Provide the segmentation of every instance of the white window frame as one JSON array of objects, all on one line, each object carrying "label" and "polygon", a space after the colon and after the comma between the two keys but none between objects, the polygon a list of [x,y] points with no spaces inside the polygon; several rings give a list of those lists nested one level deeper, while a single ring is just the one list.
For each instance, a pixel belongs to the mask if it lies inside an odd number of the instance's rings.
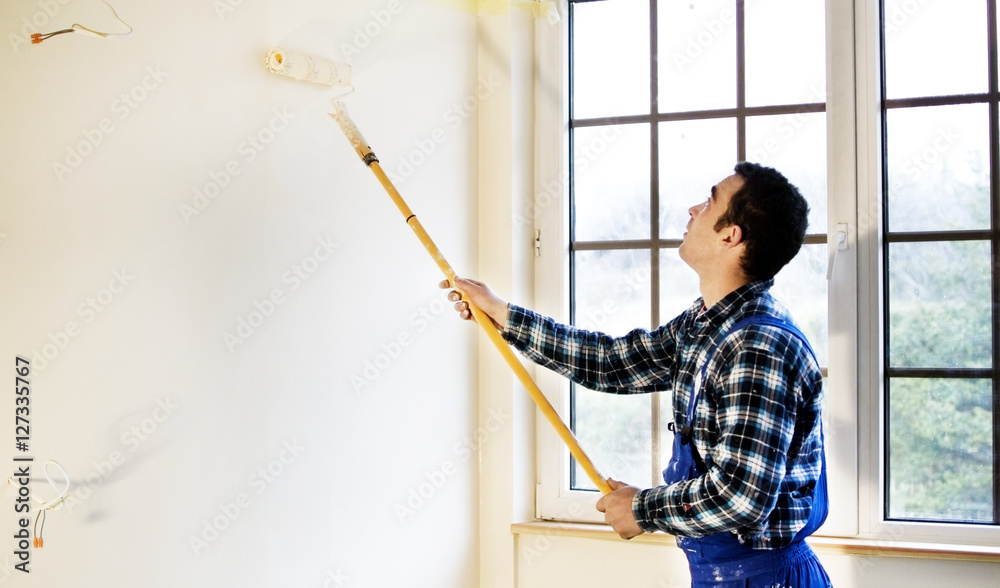
[{"label": "white window frame", "polygon": [[[1000,546],[1000,527],[885,521],[884,511],[882,367],[881,232],[880,11],[879,0],[827,0],[827,66],[828,236],[847,228],[847,249],[838,251],[829,287],[829,351],[827,457],[830,474],[831,514],[817,536],[865,539],[887,544],[899,542]],[[536,28],[536,168],[534,208],[521,214],[521,222],[533,221],[541,243],[535,269],[535,309],[560,321],[569,320],[568,102],[568,20],[538,24]],[[538,474],[536,516],[541,520],[603,524],[603,515],[594,509],[599,493],[568,490],[571,464],[565,446],[549,425],[540,420],[536,433]],[[568,416],[570,387],[566,379],[540,368],[535,377],[561,415]],[[837,239],[831,238],[831,254]],[[566,2],[559,9],[566,15]]]}]

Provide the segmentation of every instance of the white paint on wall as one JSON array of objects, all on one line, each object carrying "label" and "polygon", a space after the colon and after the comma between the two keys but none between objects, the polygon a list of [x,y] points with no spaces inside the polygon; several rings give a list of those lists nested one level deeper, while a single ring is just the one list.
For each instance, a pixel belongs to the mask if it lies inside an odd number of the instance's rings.
[{"label": "white paint on wall", "polygon": [[[111,3],[136,32],[126,41],[63,35],[33,46],[12,43],[46,2],[14,0],[0,6],[0,111],[0,157],[0,362],[12,366],[16,355],[33,358],[31,454],[59,460],[75,478],[71,504],[47,517],[44,548],[32,553],[30,580],[5,575],[11,585],[162,586],[469,586],[478,578],[476,466],[453,452],[477,427],[471,329],[441,311],[439,274],[381,188],[326,114],[330,89],[275,76],[264,69],[266,51],[278,45],[351,62],[356,92],[346,97],[354,119],[385,162],[405,157],[437,127],[447,131],[406,180],[404,195],[455,266],[474,272],[475,125],[447,126],[446,114],[477,88],[475,18],[416,0],[141,3],[125,0]],[[41,32],[105,18],[99,2],[72,0],[50,14]],[[402,524],[392,508],[449,461],[449,473]],[[359,393],[350,379],[381,353],[379,373]],[[0,500],[13,523],[13,494],[3,492]],[[12,417],[0,427],[0,437],[13,443]]]}]

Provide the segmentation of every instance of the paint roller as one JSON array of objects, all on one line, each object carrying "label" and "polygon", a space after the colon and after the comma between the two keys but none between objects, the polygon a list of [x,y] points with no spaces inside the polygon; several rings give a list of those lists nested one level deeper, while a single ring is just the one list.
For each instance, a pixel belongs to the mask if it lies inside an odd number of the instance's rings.
[{"label": "paint roller", "polygon": [[352,69],[349,64],[343,63],[301,52],[279,48],[274,48],[267,54],[265,63],[267,70],[275,74],[303,81],[330,86],[338,86],[353,89],[351,82]]},{"label": "paint roller", "polygon": [[[606,478],[600,474],[593,462],[580,445],[572,431],[562,420],[488,316],[470,301],[466,300],[473,316],[527,391],[533,401],[567,446],[574,457],[597,488],[604,494],[610,493],[612,489]],[[373,172],[421,243],[453,287],[456,273],[397,190],[381,166],[373,151],[349,116],[343,102],[331,100],[333,111],[329,114],[339,125],[343,133],[361,159]],[[350,66],[307,55],[273,50],[268,57],[268,68],[272,73],[328,85],[350,85]]]}]

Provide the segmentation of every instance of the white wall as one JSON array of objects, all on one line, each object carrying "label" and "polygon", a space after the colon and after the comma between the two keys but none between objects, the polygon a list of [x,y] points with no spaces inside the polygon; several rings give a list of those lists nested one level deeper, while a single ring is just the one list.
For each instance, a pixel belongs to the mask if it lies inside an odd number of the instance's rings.
[{"label": "white wall", "polygon": [[[40,586],[471,586],[478,576],[476,455],[466,444],[481,426],[474,390],[475,332],[445,312],[438,271],[326,112],[330,89],[269,75],[262,66],[267,49],[280,45],[352,62],[357,91],[347,98],[352,116],[373,146],[415,212],[460,272],[475,272],[476,124],[461,106],[477,87],[476,20],[470,14],[421,0],[111,2],[136,32],[126,40],[99,40],[72,33],[29,46],[22,35],[63,29],[75,22],[97,29],[118,30],[98,0],[6,0],[0,8],[0,151],[0,359],[10,384],[16,355],[32,359],[31,419],[32,491],[51,497],[40,461],[57,459],[75,479],[71,501],[46,519],[44,548],[32,552],[29,575],[11,570],[16,542],[8,535],[2,544],[0,584]],[[7,386],[0,436],[5,470],[14,471],[14,395]],[[14,487],[0,494],[3,529],[14,529]],[[247,339],[231,344],[242,318],[258,324]],[[195,189],[218,194],[196,207]],[[250,136],[269,142],[260,149],[244,144]],[[181,205],[203,209],[184,218]],[[277,290],[278,305],[263,303]]]}]

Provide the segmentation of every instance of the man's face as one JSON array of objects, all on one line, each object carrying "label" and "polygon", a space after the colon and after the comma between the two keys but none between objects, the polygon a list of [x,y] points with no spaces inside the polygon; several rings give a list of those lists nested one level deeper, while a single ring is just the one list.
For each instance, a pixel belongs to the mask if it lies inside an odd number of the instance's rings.
[{"label": "man's face", "polygon": [[689,208],[690,219],[679,250],[681,258],[696,271],[705,263],[713,263],[716,253],[723,244],[725,230],[716,233],[714,228],[718,219],[727,211],[731,198],[744,184],[744,178],[735,174],[724,179],[712,188],[708,199]]}]

